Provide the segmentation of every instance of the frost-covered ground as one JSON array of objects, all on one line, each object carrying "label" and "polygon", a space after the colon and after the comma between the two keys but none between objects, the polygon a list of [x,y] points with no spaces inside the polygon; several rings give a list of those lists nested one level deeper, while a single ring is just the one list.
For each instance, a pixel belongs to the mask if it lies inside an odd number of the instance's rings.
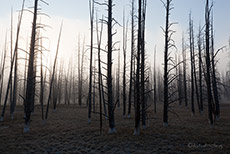
[{"label": "frost-covered ground", "polygon": [[149,114],[148,126],[146,130],[141,130],[141,134],[138,136],[133,136],[134,128],[134,124],[133,113],[130,119],[123,119],[122,113],[122,109],[117,109],[116,114],[116,134],[108,135],[108,121],[103,118],[103,134],[100,136],[99,125],[99,116],[92,114],[93,117],[90,124],[88,124],[87,113],[87,108],[80,108],[74,105],[68,106],[58,106],[56,112],[51,111],[48,119],[44,125],[41,120],[41,116],[39,107],[36,107],[35,112],[32,117],[31,128],[30,133],[24,134],[23,131],[23,114],[22,107],[17,107],[14,120],[10,120],[9,111],[8,107],[4,121],[0,123],[0,153],[110,153],[138,153],[195,153],[230,153],[230,104],[227,105],[221,105],[221,117],[218,122],[216,120],[215,128],[210,129],[207,119],[207,107],[205,107],[205,113],[201,116],[197,111],[195,116],[193,118],[191,115],[190,109],[181,108],[176,105],[173,109],[180,116],[180,120],[175,114],[169,114],[169,126],[166,128],[163,127],[162,118],[162,108],[158,106],[157,115]]}]

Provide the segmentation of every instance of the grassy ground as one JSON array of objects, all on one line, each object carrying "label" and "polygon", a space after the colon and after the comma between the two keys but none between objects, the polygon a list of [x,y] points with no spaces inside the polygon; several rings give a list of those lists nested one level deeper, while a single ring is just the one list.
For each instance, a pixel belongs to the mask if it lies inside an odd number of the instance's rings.
[{"label": "grassy ground", "polygon": [[14,120],[11,120],[7,109],[4,121],[0,123],[0,153],[110,153],[135,153],[139,154],[144,153],[214,153],[230,153],[230,105],[223,105],[221,107],[221,117],[215,124],[215,128],[210,128],[207,118],[207,109],[206,107],[203,116],[196,112],[195,116],[191,116],[190,109],[186,109],[182,107],[174,106],[172,109],[180,116],[180,120],[175,114],[169,114],[169,126],[166,128],[163,127],[162,116],[162,108],[158,106],[157,115],[149,114],[148,126],[146,130],[141,130],[141,134],[138,136],[133,136],[134,128],[134,115],[132,114],[130,119],[122,117],[122,109],[116,109],[116,134],[108,135],[108,121],[103,118],[103,132],[100,136],[99,125],[99,116],[94,114],[92,120],[91,124],[88,124],[87,113],[87,108],[80,108],[74,105],[68,106],[58,106],[56,112],[51,111],[48,119],[45,124],[42,122],[41,117],[40,108],[36,107],[35,112],[32,116],[31,129],[30,133],[24,134],[23,131],[23,107],[17,107]]}]

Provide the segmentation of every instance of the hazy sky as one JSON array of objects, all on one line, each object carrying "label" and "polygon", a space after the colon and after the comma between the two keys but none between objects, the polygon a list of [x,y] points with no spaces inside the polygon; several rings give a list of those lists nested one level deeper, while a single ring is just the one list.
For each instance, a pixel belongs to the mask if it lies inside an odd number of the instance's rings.
[{"label": "hazy sky", "polygon": [[[62,19],[64,22],[62,42],[60,49],[63,55],[67,55],[71,56],[76,49],[77,45],[77,39],[80,32],[81,37],[86,36],[86,44],[89,44],[89,13],[88,0],[45,0],[49,3],[49,7],[42,3],[40,3],[41,9],[51,17],[49,18],[43,17],[41,20],[54,28],[47,30],[47,34],[50,42],[49,47],[54,51],[58,36],[58,32]],[[181,40],[182,32],[184,32],[187,39],[188,37],[188,20],[190,10],[193,16],[195,33],[197,34],[199,24],[204,25],[204,14],[205,0],[173,0],[174,8],[176,9],[172,10],[170,20],[179,23],[172,28],[178,32],[173,37],[179,50],[181,49]],[[146,30],[146,49],[151,59],[153,53],[154,47],[157,46],[158,57],[157,59],[159,66],[163,61],[163,53],[164,37],[160,26],[164,27],[165,21],[164,17],[165,15],[165,11],[160,0],[147,0],[147,7]],[[216,49],[228,44],[228,42],[230,35],[230,0],[214,0],[214,21]],[[16,11],[20,9],[21,7],[22,0],[1,0],[0,11],[0,50],[2,49],[6,31],[9,31],[10,19],[10,12],[12,6],[16,17]],[[128,16],[130,12],[130,4],[131,0],[114,0],[115,5],[113,14],[116,19],[122,24],[123,9],[125,8],[126,12],[126,16]],[[27,15],[23,21],[24,32],[21,34],[24,39],[31,33],[27,31],[31,26],[31,15]],[[220,61],[222,68],[225,67],[230,58],[226,56],[226,53],[221,53],[219,57],[221,57]],[[26,0],[26,8],[33,6],[34,0]],[[96,6],[100,14],[104,13],[105,7],[101,6]],[[121,39],[122,32],[118,30],[118,34],[115,38]],[[121,29],[118,25],[116,28]],[[97,0],[101,2],[104,0]]]}]

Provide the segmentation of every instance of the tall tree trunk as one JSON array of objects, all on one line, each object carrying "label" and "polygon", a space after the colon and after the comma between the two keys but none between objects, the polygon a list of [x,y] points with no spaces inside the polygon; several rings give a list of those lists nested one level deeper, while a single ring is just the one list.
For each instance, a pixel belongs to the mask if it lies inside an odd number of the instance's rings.
[{"label": "tall tree trunk", "polygon": [[140,95],[140,62],[141,50],[142,38],[141,40],[142,34],[141,36],[142,30],[141,32],[142,24],[141,26],[142,16],[142,0],[139,0],[138,3],[139,8],[138,9],[138,35],[137,52],[136,69],[136,73],[135,90],[135,128],[134,135],[139,135],[140,133],[140,100],[141,102]]},{"label": "tall tree trunk", "polygon": [[164,126],[168,126],[168,102],[169,104],[168,96],[169,98],[168,89],[168,56],[169,52],[168,54],[169,44],[169,19],[170,9],[170,5],[172,1],[173,0],[167,0],[165,8],[166,10],[166,19],[165,36],[165,43],[164,60],[164,98],[163,115],[163,124]]},{"label": "tall tree trunk", "polygon": [[5,65],[6,58],[7,48],[7,33],[5,39],[5,44],[3,58],[2,63],[1,67],[2,65],[1,69],[2,67],[1,74],[1,80],[0,95],[0,107],[1,105],[2,98],[2,94],[4,79]]},{"label": "tall tree trunk", "polygon": [[182,47],[183,61],[183,80],[184,88],[183,86],[184,90],[183,88],[184,92],[184,96],[185,104],[186,109],[188,104],[187,88],[187,72],[186,74],[187,70],[186,72],[187,67],[186,63],[187,63],[186,57],[187,59],[186,52],[186,46],[185,48],[186,44],[185,46],[184,34],[183,33],[182,40]]},{"label": "tall tree trunk", "polygon": [[90,14],[90,19],[91,33],[90,31],[91,36],[90,49],[90,64],[89,68],[90,66],[89,71],[89,85],[88,100],[88,121],[90,124],[91,120],[91,111],[92,97],[91,99],[92,91],[92,68],[93,52],[93,27],[94,29],[93,25],[94,27],[93,21],[94,23],[94,1],[90,0],[89,0]]},{"label": "tall tree trunk", "polygon": [[199,96],[200,102],[200,113],[203,113],[203,91],[202,84],[203,86],[202,79],[203,81],[202,74],[202,62],[203,64],[202,59],[202,47],[201,32],[201,27],[199,27],[198,41],[197,45],[198,43],[198,50],[199,66],[199,90],[200,98]]},{"label": "tall tree trunk", "polygon": [[193,22],[191,18],[191,13],[189,16],[189,35],[190,51],[191,69],[190,67],[191,71],[191,111],[193,116],[195,114],[194,103],[194,66],[193,66],[195,62],[194,59],[194,49],[193,34]]},{"label": "tall tree trunk", "polygon": [[[104,99],[102,95],[103,95],[102,87],[102,83],[100,82],[102,82],[101,77],[102,79],[101,68],[101,60],[100,56],[101,46],[102,35],[103,27],[103,22],[101,25],[101,30],[99,33],[98,24],[98,19],[95,21],[97,21],[96,24],[97,37],[98,53],[98,84],[99,94],[99,98],[100,114],[100,134],[102,134],[102,101],[105,101],[102,99]],[[106,113],[105,111],[105,115],[106,117]]]},{"label": "tall tree trunk", "polygon": [[157,109],[156,110],[157,106],[156,108],[157,104],[156,106],[157,101],[157,95],[156,97],[157,93],[156,94],[157,91],[156,86],[157,88],[156,81],[156,49],[155,47],[154,56],[154,74],[153,78],[154,90],[154,112],[156,115]]},{"label": "tall tree trunk", "polygon": [[213,127],[214,125],[214,121],[212,112],[213,110],[212,96],[211,89],[211,84],[210,69],[211,65],[210,60],[210,15],[209,0],[206,0],[205,17],[205,32],[206,48],[206,77],[207,87],[208,103],[208,115],[210,126]]},{"label": "tall tree trunk", "polygon": [[36,36],[37,14],[38,0],[35,0],[34,11],[33,21],[32,26],[31,43],[30,44],[29,61],[28,69],[27,74],[27,81],[26,92],[26,96],[24,104],[25,119],[25,123],[24,132],[29,132],[30,117],[31,113],[31,104],[33,104],[34,97],[33,93],[35,88],[34,85],[35,81],[34,70],[34,60],[35,50]]},{"label": "tall tree trunk", "polygon": [[133,73],[135,70],[133,68],[134,54],[135,46],[134,48],[135,43],[134,32],[134,2],[136,1],[132,0],[132,4],[131,19],[131,51],[130,66],[130,76],[129,91],[129,97],[128,112],[128,118],[130,118],[131,110],[132,100],[133,82]]},{"label": "tall tree trunk", "polygon": [[215,115],[216,117],[214,118],[219,119],[220,115],[219,97],[219,95],[217,83],[216,71],[215,60],[214,45],[214,33],[213,16],[212,14],[212,19],[211,23],[212,21],[211,28],[211,54],[212,60],[211,60],[212,76],[212,84],[214,97],[215,107]]},{"label": "tall tree trunk", "polygon": [[141,95],[142,111],[142,128],[145,129],[146,127],[146,107],[145,90],[145,25],[146,9],[146,0],[143,0],[142,3],[143,8],[142,9],[142,23],[141,27],[142,25],[141,32]]},{"label": "tall tree trunk", "polygon": [[[49,92],[47,104],[45,119],[47,120],[48,116],[49,109],[49,105],[52,93],[52,89],[55,75],[55,71],[56,67],[57,59],[59,49],[60,41],[61,37],[62,29],[63,24],[61,24],[60,32],[59,33],[58,42],[57,46],[56,53],[53,66],[52,74],[50,83]],[[69,92],[70,94],[70,91]]]},{"label": "tall tree trunk", "polygon": [[126,22],[125,19],[125,11],[124,9],[123,18],[123,54],[124,58],[123,65],[123,118],[125,117],[126,113],[126,54],[127,50],[126,52],[127,48],[127,32],[128,24],[124,23]]},{"label": "tall tree trunk", "polygon": [[17,49],[18,49],[18,45],[20,30],[23,13],[24,5],[25,0],[23,0],[21,12],[19,16],[19,22],[18,20],[17,30],[16,39],[15,46],[12,59],[10,67],[10,69],[8,81],[7,88],[5,96],[5,98],[4,102],[1,116],[0,121],[3,121],[5,111],[6,105],[8,98],[8,96],[10,88],[12,82],[12,78],[13,66],[16,55]]},{"label": "tall tree trunk", "polygon": [[107,85],[108,93],[107,91],[108,97],[108,108],[109,122],[109,126],[110,128],[109,133],[113,133],[116,132],[115,128],[114,111],[113,93],[112,90],[112,34],[112,23],[113,19],[112,14],[112,9],[113,5],[112,0],[108,0],[108,19],[107,23],[108,27],[108,46],[107,63]]}]

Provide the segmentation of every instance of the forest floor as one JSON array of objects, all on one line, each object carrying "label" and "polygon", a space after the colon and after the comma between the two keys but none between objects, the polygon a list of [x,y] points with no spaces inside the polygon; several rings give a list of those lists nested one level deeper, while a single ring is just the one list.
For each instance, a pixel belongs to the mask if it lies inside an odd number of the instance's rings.
[{"label": "forest floor", "polygon": [[157,114],[148,114],[148,126],[145,130],[141,130],[141,134],[138,136],[133,136],[134,128],[134,115],[132,112],[131,119],[123,118],[122,113],[122,108],[116,110],[115,116],[116,128],[117,132],[114,134],[108,134],[108,120],[103,119],[103,128],[102,135],[100,135],[99,122],[99,116],[95,114],[92,114],[91,124],[88,124],[87,113],[87,108],[80,108],[76,105],[60,105],[55,112],[51,110],[50,111],[48,119],[45,124],[42,122],[40,108],[36,106],[35,112],[32,116],[31,128],[29,133],[23,133],[24,122],[23,117],[23,107],[16,107],[15,119],[11,120],[7,109],[4,122],[0,122],[0,153],[110,153],[134,153],[138,154],[155,153],[209,153],[230,153],[230,104],[221,104],[221,118],[215,123],[215,127],[211,129],[208,123],[207,116],[207,107],[205,107],[205,112],[201,116],[197,111],[195,116],[191,116],[190,109],[185,109],[184,107],[174,106],[172,109],[179,115],[180,119],[174,114],[169,113],[169,127],[163,127],[162,118],[162,109],[159,105]]}]

